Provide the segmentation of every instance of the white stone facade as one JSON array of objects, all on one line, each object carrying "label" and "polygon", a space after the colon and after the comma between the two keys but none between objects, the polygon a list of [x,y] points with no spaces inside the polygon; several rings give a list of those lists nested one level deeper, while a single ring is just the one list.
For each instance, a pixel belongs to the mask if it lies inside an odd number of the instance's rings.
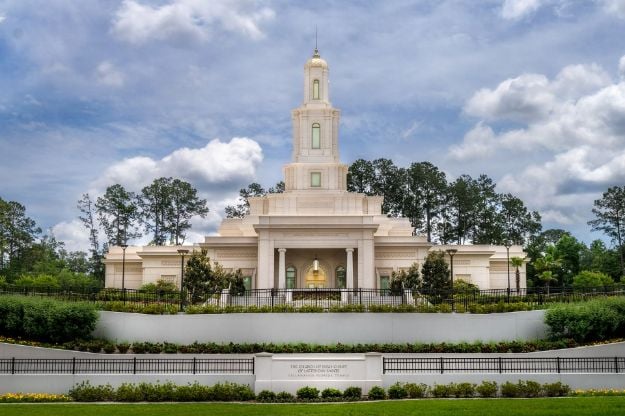
[{"label": "white stone facade", "polygon": [[[293,132],[293,160],[283,168],[285,192],[250,199],[250,214],[243,218],[225,219],[221,225],[218,236],[205,238],[204,242],[188,248],[192,250],[206,249],[211,259],[218,262],[226,269],[242,269],[249,289],[278,288],[385,288],[392,272],[409,268],[413,263],[422,264],[429,251],[453,248],[459,251],[454,257],[454,277],[476,284],[482,289],[507,288],[510,275],[510,287],[516,287],[513,268],[508,274],[507,258],[512,256],[525,257],[521,246],[511,246],[508,254],[505,247],[477,245],[439,246],[428,243],[424,236],[415,236],[408,218],[387,218],[381,211],[382,197],[347,192],[347,166],[339,161],[338,132],[340,111],[332,107],[329,98],[328,65],[316,52],[304,67],[304,103],[292,112]],[[143,284],[163,279],[180,283],[181,259],[177,251],[180,247],[168,246],[127,247],[122,266],[122,248],[112,247],[106,257],[106,286],[121,288],[124,273],[124,288],[137,288]],[[525,270],[523,266],[520,287],[525,287]],[[319,264],[313,273],[313,263]]]}]

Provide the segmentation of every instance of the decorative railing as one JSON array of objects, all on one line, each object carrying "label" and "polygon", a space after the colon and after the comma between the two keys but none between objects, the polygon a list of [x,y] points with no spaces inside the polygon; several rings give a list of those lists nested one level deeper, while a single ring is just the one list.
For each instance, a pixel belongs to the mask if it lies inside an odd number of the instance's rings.
[{"label": "decorative railing", "polygon": [[6,285],[0,288],[0,295],[18,295],[53,298],[70,301],[104,302],[118,302],[147,305],[155,304],[176,306],[182,308],[191,305],[203,305],[218,308],[261,308],[287,312],[291,309],[310,308],[329,310],[351,306],[355,310],[361,309],[372,310],[404,306],[427,307],[439,307],[446,305],[442,310],[466,311],[486,305],[517,303],[525,304],[529,308],[538,307],[547,303],[584,301],[599,297],[625,296],[625,290],[622,286],[592,287],[524,288],[519,290],[509,289],[471,290],[452,290],[369,289],[365,288],[347,289],[325,288],[267,289],[256,289],[238,292],[227,290],[216,292],[191,293],[176,291],[149,291],[133,289],[108,289],[94,290],[79,288],[29,288]]},{"label": "decorative railing", "polygon": [[625,357],[584,357],[580,358],[562,357],[533,357],[529,358],[523,357],[466,358],[449,358],[445,357],[431,358],[397,357],[383,357],[383,374],[447,373],[621,373],[625,372]]},{"label": "decorative railing", "polygon": [[254,358],[228,359],[199,358],[179,359],[146,359],[137,357],[126,359],[83,359],[79,358],[61,359],[24,359],[20,358],[0,359],[0,374],[254,374]]}]

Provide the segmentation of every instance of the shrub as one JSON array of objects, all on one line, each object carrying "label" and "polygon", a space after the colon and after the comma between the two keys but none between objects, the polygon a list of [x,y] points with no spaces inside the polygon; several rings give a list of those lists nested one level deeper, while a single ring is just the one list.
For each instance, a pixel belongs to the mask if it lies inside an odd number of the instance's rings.
[{"label": "shrub", "polygon": [[498,386],[496,382],[483,381],[481,384],[476,387],[476,390],[479,395],[484,398],[489,398],[496,397],[497,395],[498,390]]},{"label": "shrub", "polygon": [[74,401],[85,402],[110,401],[115,400],[115,391],[112,386],[108,384],[106,385],[92,386],[88,381],[84,381],[71,388],[68,394]]},{"label": "shrub", "polygon": [[371,400],[383,400],[387,398],[386,393],[383,387],[378,386],[374,386],[369,390],[368,395],[368,399]]},{"label": "shrub", "polygon": [[359,387],[352,386],[345,389],[343,393],[343,397],[350,400],[356,400],[361,398],[362,396],[362,389]]},{"label": "shrub", "polygon": [[581,271],[580,273],[573,277],[573,286],[576,291],[582,291],[587,290],[590,288],[605,287],[609,287],[614,285],[614,280],[609,276],[603,273],[599,272],[585,271]]},{"label": "shrub", "polygon": [[294,397],[291,393],[283,391],[276,394],[276,401],[282,403],[293,402],[295,398]]},{"label": "shrub", "polygon": [[61,402],[65,402],[72,401],[70,397],[66,395],[49,394],[41,393],[6,393],[4,394],[0,394],[0,403],[32,403]]},{"label": "shrub", "polygon": [[120,354],[126,354],[130,347],[130,344],[126,342],[122,342],[117,344],[117,348]]},{"label": "shrub", "polygon": [[406,383],[404,386],[405,389],[409,398],[423,398],[427,396],[428,386],[422,383],[418,384],[412,383]]},{"label": "shrub", "polygon": [[117,389],[115,393],[115,400],[123,402],[138,402],[143,400],[143,396],[141,391],[136,385],[129,383],[122,383]]},{"label": "shrub", "polygon": [[534,381],[528,380],[529,381],[524,381],[518,380],[518,393],[519,397],[532,398],[541,396],[541,387],[540,383]]},{"label": "shrub", "polygon": [[272,402],[276,401],[276,393],[273,392],[268,390],[263,390],[257,395],[256,400],[260,402]]},{"label": "shrub", "polygon": [[461,398],[471,398],[475,396],[476,386],[475,384],[464,382],[466,383],[461,383],[455,384],[453,391],[453,396]]},{"label": "shrub", "polygon": [[501,385],[501,393],[502,397],[512,398],[519,397],[519,386],[520,385],[509,382],[507,382]]},{"label": "shrub", "polygon": [[29,339],[49,342],[60,343],[75,339],[87,338],[95,327],[98,316],[94,305],[80,302],[65,302],[48,299],[29,298],[18,296],[0,297],[0,330],[4,334],[23,336]]},{"label": "shrub", "polygon": [[329,399],[338,398],[342,397],[342,394],[340,390],[333,388],[325,388],[321,393],[321,397],[325,399]]},{"label": "shrub", "polygon": [[136,342],[132,344],[132,349],[133,353],[138,354],[142,354],[146,353],[147,349],[146,343],[138,342]]},{"label": "shrub", "polygon": [[109,342],[105,342],[102,348],[103,348],[104,352],[108,354],[111,354],[115,352],[116,350],[116,345],[113,343]]},{"label": "shrub", "polygon": [[405,387],[402,383],[397,382],[388,388],[388,397],[392,399],[403,399],[407,397],[408,397],[408,393]]},{"label": "shrub", "polygon": [[218,383],[212,386],[212,400],[221,401],[247,401],[252,400],[256,397],[253,392],[249,386],[225,382],[227,383]]},{"label": "shrub", "polygon": [[551,335],[555,338],[571,337],[578,342],[596,341],[618,336],[621,329],[625,327],[625,297],[609,299],[598,299],[583,303],[554,306],[548,309],[545,315],[545,323],[550,327]]},{"label": "shrub", "polygon": [[438,398],[446,398],[451,397],[454,393],[455,387],[454,383],[449,383],[451,384],[444,385],[434,384],[434,385],[430,390],[431,393],[433,397]]},{"label": "shrub", "polygon": [[568,395],[570,392],[570,387],[567,385],[560,382],[553,383],[547,383],[542,386],[542,390],[544,394],[548,397],[559,397]]},{"label": "shrub", "polygon": [[308,386],[306,386],[297,390],[296,394],[298,399],[303,400],[310,400],[317,399],[319,396],[319,390],[316,388]]}]

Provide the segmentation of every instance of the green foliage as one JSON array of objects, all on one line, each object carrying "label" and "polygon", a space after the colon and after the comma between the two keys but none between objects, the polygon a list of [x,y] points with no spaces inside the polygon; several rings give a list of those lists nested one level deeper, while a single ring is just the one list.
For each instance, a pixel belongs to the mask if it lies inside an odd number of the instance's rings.
[{"label": "green foliage", "polygon": [[401,294],[405,288],[406,289],[416,290],[422,287],[422,282],[419,271],[419,267],[417,263],[413,263],[407,271],[403,269],[398,272],[393,271],[391,275],[390,286],[392,293],[397,294]]},{"label": "green foliage", "polygon": [[447,385],[441,384],[434,384],[434,386],[430,388],[430,392],[434,398],[444,398],[453,397],[455,390],[455,383],[451,383]]},{"label": "green foliage", "polygon": [[523,381],[519,380],[517,384],[518,388],[518,392],[517,393],[519,397],[529,398],[540,397],[542,394],[542,387],[540,383],[533,381],[529,380],[527,381]]},{"label": "green foliage", "polygon": [[318,398],[319,396],[319,390],[314,387],[306,386],[297,390],[296,395],[298,399],[303,400],[313,400]]},{"label": "green foliage", "polygon": [[426,384],[422,383],[418,384],[414,383],[405,383],[404,387],[407,393],[408,397],[412,399],[417,398],[423,398],[427,396],[429,388]]},{"label": "green foliage", "polygon": [[126,190],[122,185],[116,184],[106,188],[104,195],[98,197],[96,202],[95,207],[100,224],[106,235],[109,246],[120,246],[127,243],[129,239],[137,238],[142,235],[138,230],[138,225],[140,217],[140,212],[135,194]]},{"label": "green foliage", "polygon": [[502,397],[513,398],[517,397],[521,397],[520,394],[519,385],[514,383],[508,382],[507,382],[501,385],[501,393]]},{"label": "green foliage", "polygon": [[603,273],[599,272],[583,271],[573,277],[573,286],[576,290],[580,291],[584,289],[602,287],[610,287],[614,285],[614,280],[609,276]]},{"label": "green foliage", "polygon": [[350,400],[357,400],[361,398],[362,396],[362,389],[359,387],[352,386],[347,388],[346,388],[343,393],[343,398]]},{"label": "green foliage", "polygon": [[547,310],[545,317],[545,323],[549,326],[552,337],[557,338],[571,337],[578,342],[596,341],[625,335],[625,298],[620,298],[598,299],[582,303],[556,305]]},{"label": "green foliage", "polygon": [[256,400],[260,402],[275,402],[276,400],[276,395],[277,394],[272,391],[268,390],[263,390],[257,394]]},{"label": "green foliage", "polygon": [[74,302],[64,302],[46,299],[28,298],[16,296],[1,296],[0,301],[0,330],[2,334],[24,337],[35,340],[57,342],[63,342],[74,339],[88,337],[94,329],[98,316],[94,306],[90,304]]},{"label": "green foliage", "polygon": [[369,391],[367,396],[369,400],[383,400],[387,398],[386,392],[384,388],[379,386],[373,386]]},{"label": "green foliage", "polygon": [[326,399],[341,398],[343,394],[340,390],[333,388],[327,388],[323,390],[322,389],[321,396],[323,399]]},{"label": "green foliage", "polygon": [[625,265],[623,255],[623,245],[625,241],[625,187],[613,186],[603,193],[602,198],[594,201],[594,207],[592,211],[596,218],[587,223],[592,227],[592,231],[602,231],[616,243],[619,250],[619,255],[621,275],[625,275]]},{"label": "green foliage", "polygon": [[560,382],[553,383],[547,383],[542,386],[542,390],[545,396],[550,397],[560,397],[567,396],[570,392],[570,387],[567,385]]},{"label": "green foliage", "polygon": [[283,391],[276,394],[276,401],[282,403],[294,402],[295,398],[291,393]]},{"label": "green foliage", "polygon": [[448,265],[445,259],[445,252],[438,250],[436,251],[429,252],[424,262],[421,270],[423,277],[423,288],[429,292],[451,290],[450,274]]},{"label": "green foliage", "polygon": [[91,386],[88,381],[76,385],[70,390],[69,395],[73,400],[83,402],[105,401],[136,402],[144,401],[151,402],[177,401],[181,402],[196,401],[249,401],[254,400],[255,396],[249,386],[232,383],[218,383],[212,386],[208,386],[197,383],[179,386],[170,382],[164,383],[142,383],[136,384],[124,383],[115,389],[109,385]]},{"label": "green foliage", "polygon": [[496,397],[498,392],[498,386],[496,382],[492,381],[483,381],[480,385],[476,386],[475,390],[481,397],[485,398],[489,398]]},{"label": "green foliage", "polygon": [[408,397],[408,392],[405,385],[402,383],[397,382],[389,387],[388,392],[388,397],[391,399],[404,399]]},{"label": "green foliage", "polygon": [[147,283],[142,285],[139,290],[147,292],[176,292],[178,289],[175,283],[170,281],[162,280],[164,279],[160,279],[153,283]]},{"label": "green foliage", "polygon": [[460,398],[471,398],[475,396],[476,388],[476,384],[468,383],[464,383],[458,383],[453,386],[453,396]]}]

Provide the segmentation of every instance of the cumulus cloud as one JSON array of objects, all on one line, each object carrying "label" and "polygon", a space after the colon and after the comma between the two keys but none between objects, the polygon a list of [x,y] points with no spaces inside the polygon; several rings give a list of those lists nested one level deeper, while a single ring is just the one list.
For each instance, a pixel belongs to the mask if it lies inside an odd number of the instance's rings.
[{"label": "cumulus cloud", "polygon": [[622,81],[625,81],[625,56],[622,56],[619,61],[619,73]]},{"label": "cumulus cloud", "polygon": [[132,44],[141,44],[153,40],[176,40],[207,41],[211,35],[211,31],[216,25],[225,31],[239,33],[252,39],[259,39],[264,36],[259,24],[274,17],[274,11],[268,8],[258,8],[252,3],[240,1],[212,0],[208,2],[201,0],[175,0],[170,3],[157,7],[142,4],[134,0],[125,0],[117,12],[113,23],[112,32],[121,39]]},{"label": "cumulus cloud", "polygon": [[533,13],[543,5],[543,1],[539,0],[505,0],[502,6],[501,11],[501,15],[504,19],[513,20],[517,20],[529,15]]},{"label": "cumulus cloud", "polygon": [[59,223],[52,227],[52,233],[59,241],[63,241],[65,244],[65,249],[69,251],[86,251],[90,248],[89,235],[87,230],[81,222],[77,219],[70,221],[64,221]]},{"label": "cumulus cloud", "polygon": [[[544,163],[533,163],[518,172],[505,175],[498,185],[505,191],[515,193],[549,214],[550,219],[566,224],[585,217],[575,207],[588,211],[593,199],[610,185],[625,182],[625,78],[615,83],[602,68],[595,64],[566,66],[552,81],[542,74],[526,74],[502,82],[494,89],[484,89],[477,92],[466,103],[464,110],[467,114],[483,119],[465,135],[461,144],[450,148],[451,157],[459,160],[491,157],[503,151],[509,154],[529,152],[541,159],[547,159]],[[503,126],[510,122],[521,124],[521,128],[501,128],[498,133],[486,122],[493,122]],[[622,69],[624,58],[618,66]]]},{"label": "cumulus cloud", "polygon": [[199,149],[183,148],[177,150],[159,160],[143,156],[134,157],[123,160],[109,167],[100,178],[92,184],[95,193],[102,192],[106,187],[116,183],[120,183],[132,190],[139,190],[156,178],[169,176],[182,178],[205,190],[223,185],[227,186],[234,183],[244,182],[254,178],[257,166],[263,159],[262,149],[256,141],[246,138],[234,138],[228,142],[223,142],[217,139],[211,141],[205,146]]},{"label": "cumulus cloud", "polygon": [[606,12],[610,14],[613,14],[621,18],[625,18],[625,0],[599,0],[603,7]]},{"label": "cumulus cloud", "polygon": [[2,23],[6,18],[4,15],[0,14],[0,23]]},{"label": "cumulus cloud", "polygon": [[107,61],[102,61],[98,66],[96,70],[96,76],[98,83],[103,85],[115,87],[119,87],[123,86],[124,82],[124,77],[121,71],[118,70],[111,62]]}]

